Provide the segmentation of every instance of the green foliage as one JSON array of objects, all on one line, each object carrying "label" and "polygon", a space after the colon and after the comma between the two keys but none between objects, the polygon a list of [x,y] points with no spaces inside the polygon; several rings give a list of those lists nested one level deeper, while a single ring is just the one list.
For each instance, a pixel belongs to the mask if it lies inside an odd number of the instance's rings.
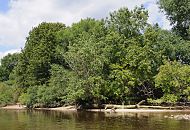
[{"label": "green foliage", "polygon": [[8,104],[15,103],[13,102],[14,100],[13,93],[14,95],[13,91],[14,92],[12,87],[5,85],[7,84],[1,83],[0,84],[0,106],[4,106]]},{"label": "green foliage", "polygon": [[39,103],[44,106],[48,107],[52,107],[59,106],[65,104],[74,104],[81,98],[83,98],[84,92],[80,82],[78,79],[78,77],[71,71],[66,69],[62,66],[54,64],[51,68],[51,75],[52,75],[49,81],[49,85],[47,86],[40,86],[37,93],[38,103]]},{"label": "green foliage", "polygon": [[136,7],[135,9],[131,11],[127,8],[122,8],[117,11],[115,11],[112,13],[110,13],[110,17],[108,17],[106,23],[108,26],[110,28],[119,33],[124,35],[127,38],[129,38],[137,36],[143,31],[147,24],[148,14],[148,12],[142,7]]},{"label": "green foliage", "polygon": [[189,27],[190,23],[190,1],[188,0],[159,0],[159,2],[158,2],[162,11],[165,11],[166,15],[170,21],[173,26],[173,30],[178,34],[184,38],[186,39],[190,39]]},{"label": "green foliage", "polygon": [[165,103],[170,104],[175,104],[179,99],[179,97],[173,94],[164,94],[164,96],[158,99],[154,99],[150,98],[147,99],[147,102],[154,105],[160,105]]},{"label": "green foliage", "polygon": [[[129,101],[136,102],[147,99],[148,102],[153,104],[172,103],[179,101],[186,101],[190,100],[190,55],[189,51],[190,47],[190,42],[182,38],[171,31],[163,30],[156,25],[152,26],[147,23],[148,13],[143,7],[136,7],[133,11],[126,8],[122,8],[114,12],[105,20],[97,20],[89,18],[81,20],[80,22],[72,24],[70,27],[65,27],[65,25],[60,23],[42,23],[38,26],[32,29],[28,37],[24,48],[20,54],[8,55],[2,59],[0,69],[0,81],[4,81],[4,84],[12,85],[12,87],[4,85],[0,87],[0,104],[6,104],[12,102],[17,102],[19,96],[19,102],[26,105],[31,108],[36,107],[52,107],[61,106],[65,104],[80,105],[87,105],[107,103],[112,103],[121,104]],[[177,2],[175,1],[164,1],[160,0],[160,5],[163,9],[168,8],[171,13],[175,12],[175,8],[169,8],[168,2]],[[178,30],[178,15],[176,19],[172,24],[177,25],[173,27],[184,37],[186,34],[181,33],[181,26]],[[173,14],[167,13],[168,17],[173,21]],[[2,92],[6,90],[6,95]]]},{"label": "green foliage", "polygon": [[184,95],[188,95],[185,97],[187,97],[187,101],[190,101],[190,87],[188,86],[183,92]]},{"label": "green foliage", "polygon": [[[106,91],[111,91],[111,93],[114,95],[109,95],[109,96],[113,96],[116,100],[121,100],[121,102],[125,101],[129,95],[130,93],[131,95],[131,88],[134,86],[135,82],[133,76],[133,74],[129,71],[131,70],[127,70],[121,66],[117,65],[113,65],[111,66],[112,70],[110,74],[110,78],[112,81],[108,90]],[[108,93],[110,94],[110,92]]]},{"label": "green foliage", "polygon": [[41,106],[46,107],[53,107],[60,106],[59,102],[58,98],[59,100],[58,94],[60,90],[55,88],[56,87],[50,86],[51,87],[47,86],[43,85],[45,86],[41,86],[38,88],[37,95],[37,102],[41,104]]},{"label": "green foliage", "polygon": [[[161,47],[159,47],[160,40],[160,36],[163,35],[159,28],[155,28],[150,26],[145,30],[144,35],[138,36],[137,38],[136,36],[131,39],[127,39],[127,42],[124,40],[120,43],[115,47],[112,48],[115,49],[111,51],[115,53],[116,54],[112,57],[116,57],[113,63],[110,65],[111,69],[110,75],[112,83],[117,84],[123,86],[118,86],[121,92],[125,92],[122,88],[126,88],[124,89],[129,90],[128,96],[133,96],[138,95],[138,98],[145,98],[154,96],[154,90],[155,92],[154,83],[154,78],[153,78],[158,72],[158,67],[162,64],[162,60],[165,58],[161,56],[163,52],[162,53]],[[116,56],[119,54],[118,59]],[[118,95],[123,95],[119,93],[118,93]],[[127,97],[126,95],[123,97]]]},{"label": "green foliage", "polygon": [[179,97],[174,94],[164,94],[164,95],[161,99],[163,102],[168,103],[173,103],[173,104],[177,102],[179,99]]},{"label": "green foliage", "polygon": [[28,88],[26,93],[22,93],[19,98],[20,99],[18,99],[21,104],[25,104],[28,108],[33,108],[36,103],[38,103],[37,98],[38,100],[37,96],[38,86],[33,86]]},{"label": "green foliage", "polygon": [[[174,61],[175,62],[167,62],[163,65],[160,68],[160,70],[158,74],[156,75],[155,82],[156,87],[160,87],[166,96],[167,101],[170,96],[167,95],[170,94],[168,95],[172,94],[177,97],[177,100],[179,100],[181,95],[182,97],[184,94],[187,98],[189,96],[188,89],[189,91],[190,80],[189,76],[190,70],[190,66],[188,65],[184,65],[178,62]],[[172,100],[172,95],[171,98]],[[174,99],[176,99],[175,97]]]},{"label": "green foliage", "polygon": [[[81,86],[84,88],[81,90],[85,91],[85,93],[84,98],[89,99],[93,97],[97,90],[98,88],[99,90],[102,85],[101,82],[103,82],[102,76],[103,68],[104,70],[104,65],[107,61],[107,59],[104,55],[104,45],[102,42],[98,43],[94,42],[93,39],[89,39],[89,40],[78,41],[78,43],[71,46],[69,46],[69,51],[65,54],[65,58],[67,62],[76,76],[77,79],[73,79],[76,80],[78,79],[77,83],[78,83],[79,87]],[[72,78],[71,81],[73,80]]]},{"label": "green foliage", "polygon": [[47,86],[39,88],[38,94],[40,102],[40,103],[53,106],[54,105],[60,105],[65,103],[67,104],[71,104],[77,100],[78,98],[76,97],[81,97],[80,95],[81,88],[79,88],[79,85],[77,81],[77,78],[72,71],[66,69],[62,66],[54,64],[53,64],[51,68],[51,75],[52,75],[49,81],[49,86]]},{"label": "green foliage", "polygon": [[162,99],[155,99],[155,100],[151,98],[149,98],[148,97],[147,102],[154,105],[160,105],[164,102],[163,101]]},{"label": "green foliage", "polygon": [[15,54],[9,54],[4,57],[1,59],[0,70],[0,80],[1,82],[6,81],[10,80],[9,79],[9,77],[12,72],[14,68],[17,64],[19,55],[18,53],[13,53]]},{"label": "green foliage", "polygon": [[51,64],[56,63],[60,64],[60,57],[56,52],[57,48],[61,46],[61,44],[57,41],[56,36],[58,31],[59,31],[65,28],[64,24],[58,23],[42,23],[37,27],[33,28],[30,32],[26,42],[25,47],[22,51],[16,70],[17,79],[16,77],[17,83],[21,86],[26,87],[36,85],[41,85],[46,83],[50,77],[50,75],[49,71],[51,68]]}]

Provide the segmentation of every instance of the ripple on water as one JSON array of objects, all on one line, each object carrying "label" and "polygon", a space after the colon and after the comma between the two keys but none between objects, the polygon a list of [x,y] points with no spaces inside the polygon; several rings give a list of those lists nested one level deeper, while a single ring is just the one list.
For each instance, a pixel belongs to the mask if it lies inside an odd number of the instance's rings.
[{"label": "ripple on water", "polygon": [[190,114],[188,113],[131,113],[112,113],[80,112],[67,112],[45,111],[10,111],[0,110],[0,130],[140,130],[187,130],[190,128],[190,124],[189,120],[174,120],[179,119],[183,117],[190,119]]}]

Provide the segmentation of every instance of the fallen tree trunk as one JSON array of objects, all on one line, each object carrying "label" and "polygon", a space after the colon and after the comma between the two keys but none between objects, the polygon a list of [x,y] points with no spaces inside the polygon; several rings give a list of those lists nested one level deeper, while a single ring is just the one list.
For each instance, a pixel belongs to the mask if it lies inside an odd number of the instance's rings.
[{"label": "fallen tree trunk", "polygon": [[140,105],[142,104],[146,101],[144,100],[141,101],[135,105],[121,105],[109,104],[105,104],[103,105],[105,109],[113,109],[111,110],[120,109],[139,109],[137,108],[141,109],[139,108],[144,109],[174,109],[178,110],[176,109],[180,110],[185,109],[190,109],[190,106],[186,106],[182,105],[184,106],[179,105],[173,106],[155,106],[149,105],[151,106],[144,105]]},{"label": "fallen tree trunk", "polygon": [[109,104],[105,104],[105,109],[113,109],[111,110],[120,109],[181,109],[179,110],[184,109],[190,109],[190,107],[186,106],[153,106],[141,105],[137,104],[139,105],[119,105]]},{"label": "fallen tree trunk", "polygon": [[136,105],[119,105],[109,104],[105,104],[105,109],[132,109],[136,108]]},{"label": "fallen tree trunk", "polygon": [[175,109],[175,107],[171,107],[159,106],[150,106],[142,105],[137,108],[141,108],[154,109]]},{"label": "fallen tree trunk", "polygon": [[188,107],[180,106],[176,106],[174,107],[170,106],[172,107],[168,106],[167,107],[165,106],[153,106],[139,105],[120,105],[106,104],[105,107],[105,109],[141,109],[139,108],[146,109],[183,109]]}]

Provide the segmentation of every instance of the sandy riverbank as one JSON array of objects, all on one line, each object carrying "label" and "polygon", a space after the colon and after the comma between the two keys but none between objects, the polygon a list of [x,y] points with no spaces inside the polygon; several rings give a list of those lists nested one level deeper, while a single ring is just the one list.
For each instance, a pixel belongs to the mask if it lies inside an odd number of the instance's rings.
[{"label": "sandy riverbank", "polygon": [[85,111],[100,112],[108,112],[123,113],[127,112],[126,113],[128,112],[132,113],[136,113],[151,112],[190,112],[190,110],[178,110],[164,109],[118,109],[114,110],[110,109],[104,110],[106,109],[88,109]]},{"label": "sandy riverbank", "polygon": [[22,110],[26,109],[26,106],[24,105],[8,105],[4,107],[1,107],[0,109],[16,110]]},{"label": "sandy riverbank", "polygon": [[77,109],[73,106],[66,106],[68,107],[63,107],[49,108],[35,108],[35,110],[48,110],[61,111],[77,111]]},{"label": "sandy riverbank", "polygon": [[[187,109],[181,110],[165,109],[115,109],[117,110],[109,109],[104,110],[106,109],[84,109],[84,111],[95,112],[99,112],[114,113],[144,113],[148,112],[146,113],[151,112],[156,113],[156,112],[160,113],[161,112],[190,112],[190,110],[185,110]],[[65,107],[49,108],[35,108],[38,110],[46,110],[61,111],[77,111],[77,109],[76,108],[72,106],[67,106],[69,107]]]},{"label": "sandy riverbank", "polygon": [[[63,107],[49,108],[35,108],[35,110],[50,110],[65,111],[76,111],[78,110],[74,108],[76,107],[70,106],[66,106],[68,107]],[[23,110],[28,108],[24,105],[8,105],[4,107],[0,107],[0,109],[13,110]]]},{"label": "sandy riverbank", "polygon": [[[151,112],[155,112],[153,113],[158,112],[190,112],[190,110],[188,109],[181,110],[165,109],[115,109],[117,110],[109,109],[85,109],[85,111],[96,112],[107,112],[122,113],[122,112],[125,113],[125,112],[128,113],[126,112],[135,113]],[[46,110],[61,111],[77,111],[77,109],[73,106],[68,106],[66,107],[47,108],[35,108],[35,110]],[[13,110],[22,110],[27,109],[26,106],[22,105],[7,105],[9,106],[1,107],[0,109]]]}]

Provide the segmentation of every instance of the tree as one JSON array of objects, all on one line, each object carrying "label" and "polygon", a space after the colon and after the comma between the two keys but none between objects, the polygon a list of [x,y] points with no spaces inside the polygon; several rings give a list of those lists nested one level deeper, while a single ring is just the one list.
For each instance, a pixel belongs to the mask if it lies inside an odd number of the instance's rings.
[{"label": "tree", "polygon": [[[108,60],[106,53],[107,46],[106,45],[103,41],[105,35],[106,35],[107,31],[104,25],[103,21],[96,20],[87,18],[88,19],[82,20],[78,23],[72,25],[72,27],[68,30],[70,30],[69,34],[73,37],[69,39],[68,51],[63,54],[66,61],[70,69],[74,74],[75,76],[70,78],[70,83],[74,81],[73,80],[77,81],[77,83],[79,87],[84,93],[85,94],[81,95],[80,100],[85,100],[90,101],[94,100],[94,102],[97,102],[102,99],[102,95],[101,94],[103,86],[103,76],[104,66]],[[70,84],[70,91],[72,87],[75,91],[75,89]],[[72,78],[78,77],[78,80]],[[62,35],[64,40],[65,36],[63,35]],[[67,86],[67,91],[69,90]]]},{"label": "tree", "polygon": [[7,84],[1,83],[0,84],[0,106],[4,106],[11,103],[14,103],[14,99],[13,95],[14,93],[13,92],[13,88],[9,86],[5,85]]},{"label": "tree", "polygon": [[26,92],[27,93],[22,93],[19,98],[20,99],[18,99],[21,104],[25,104],[28,108],[33,108],[36,103],[38,103],[37,90],[38,92],[39,86],[31,86],[33,87],[29,87]]},{"label": "tree", "polygon": [[43,106],[47,107],[51,107],[60,106],[64,104],[72,104],[72,105],[78,102],[79,98],[80,100],[84,94],[83,91],[82,86],[81,88],[80,83],[77,76],[71,70],[65,69],[63,66],[59,65],[53,64],[50,71],[52,76],[50,78],[48,86],[40,86],[37,93],[38,103],[39,103]]},{"label": "tree", "polygon": [[[84,99],[84,91],[83,86],[81,86],[80,78],[79,78],[75,72],[70,69],[66,69],[62,66],[58,65],[53,64],[55,65],[52,65],[51,74],[52,75],[50,80],[49,81],[49,88],[52,90],[50,95],[54,95],[51,97],[55,97],[54,100],[55,102],[59,102],[59,104],[75,104],[79,103],[79,102],[83,97]],[[46,91],[49,91],[47,88]]]},{"label": "tree", "polygon": [[[112,96],[122,100],[125,101],[129,99],[129,97],[138,97],[134,95],[140,95],[139,97],[134,100],[138,100],[140,99],[149,97],[154,96],[154,81],[153,77],[157,74],[157,68],[162,64],[162,60],[161,53],[156,46],[159,46],[159,35],[162,35],[161,34],[158,28],[156,28],[149,26],[151,27],[148,27],[144,30],[144,34],[131,36],[130,38],[122,37],[123,36],[112,35],[112,42],[116,40],[115,45],[111,45],[113,50],[109,51],[113,53],[112,58],[115,60],[111,60],[110,67],[110,79],[112,88],[112,91],[115,90],[113,95]],[[122,98],[118,96],[123,95]],[[109,41],[111,41],[111,38],[109,38]]]},{"label": "tree", "polygon": [[[189,77],[190,69],[190,43],[180,31],[176,29],[181,36],[177,35],[176,32],[161,29],[158,25],[151,25],[147,23],[148,13],[143,7],[136,7],[133,11],[126,8],[122,8],[114,12],[105,20],[98,20],[89,18],[83,19],[79,22],[67,27],[63,24],[59,23],[42,23],[31,30],[28,37],[25,45],[18,57],[18,62],[9,68],[8,66],[12,65],[12,61],[17,61],[12,59],[8,56],[3,59],[0,68],[0,75],[1,81],[16,81],[11,84],[16,88],[6,89],[15,94],[9,99],[11,95],[7,93],[8,97],[0,96],[4,103],[16,99],[20,96],[19,101],[25,104],[29,107],[33,107],[37,106],[48,107],[62,106],[64,104],[91,106],[92,104],[111,103],[121,104],[130,101],[137,102],[141,100],[148,99],[153,102],[155,98],[157,101],[172,102],[180,101],[184,97],[190,101],[190,81]],[[170,6],[168,3],[183,4],[184,1],[177,3],[173,0],[160,0],[160,4],[161,8],[165,9],[165,5]],[[178,9],[188,8],[185,4]],[[177,8],[172,6],[171,10]],[[173,24],[177,26],[178,24],[174,22]],[[8,100],[3,100],[7,98]]]},{"label": "tree", "polygon": [[131,11],[127,8],[122,8],[117,11],[115,11],[112,13],[109,14],[111,15],[107,18],[106,23],[108,27],[109,28],[114,30],[115,31],[119,32],[119,33],[124,35],[126,38],[130,38],[133,37],[138,36],[142,33],[145,28],[147,24],[148,16],[148,12],[142,7],[136,7],[135,9]]},{"label": "tree", "polygon": [[9,54],[4,57],[1,59],[0,72],[0,81],[8,81],[9,79],[9,77],[13,70],[16,65],[17,65],[18,61],[19,53],[15,53],[13,54]]},{"label": "tree", "polygon": [[55,63],[60,64],[62,64],[63,59],[60,59],[63,57],[60,57],[59,52],[56,52],[62,47],[62,43],[58,42],[56,36],[58,31],[59,31],[65,28],[65,25],[60,23],[42,23],[37,27],[33,28],[30,32],[28,37],[24,48],[22,51],[16,71],[17,78],[17,82],[18,84],[22,84],[22,86],[41,85],[46,83],[49,79],[50,78],[50,74],[49,70],[51,69],[51,64]]},{"label": "tree", "polygon": [[[95,92],[97,94],[94,90],[99,88],[95,88],[98,87],[101,89],[102,84],[102,77],[101,79],[103,72],[105,62],[106,64],[107,58],[104,54],[104,52],[105,46],[103,42],[95,42],[93,38],[88,37],[88,41],[85,37],[85,39],[81,38],[80,40],[78,37],[78,42],[67,48],[69,48],[68,52],[65,53],[65,57],[66,61],[71,69],[77,76],[79,80],[78,84],[80,84],[82,85],[85,92],[84,98],[87,99],[92,99],[95,95],[94,96]],[[100,94],[99,91],[98,94]]]},{"label": "tree", "polygon": [[189,76],[190,72],[190,66],[188,65],[184,65],[178,62],[174,61],[175,62],[170,62],[166,61],[164,65],[160,66],[159,72],[156,76],[155,79],[155,86],[161,88],[164,94],[163,97],[164,100],[169,101],[175,99],[175,103],[177,101],[183,100],[181,99],[185,96],[186,99],[189,99],[189,90],[190,80]]},{"label": "tree", "polygon": [[159,0],[160,9],[165,12],[167,17],[170,21],[173,26],[173,30],[179,35],[186,39],[190,39],[190,34],[189,30],[190,22],[190,1],[188,0]]}]

